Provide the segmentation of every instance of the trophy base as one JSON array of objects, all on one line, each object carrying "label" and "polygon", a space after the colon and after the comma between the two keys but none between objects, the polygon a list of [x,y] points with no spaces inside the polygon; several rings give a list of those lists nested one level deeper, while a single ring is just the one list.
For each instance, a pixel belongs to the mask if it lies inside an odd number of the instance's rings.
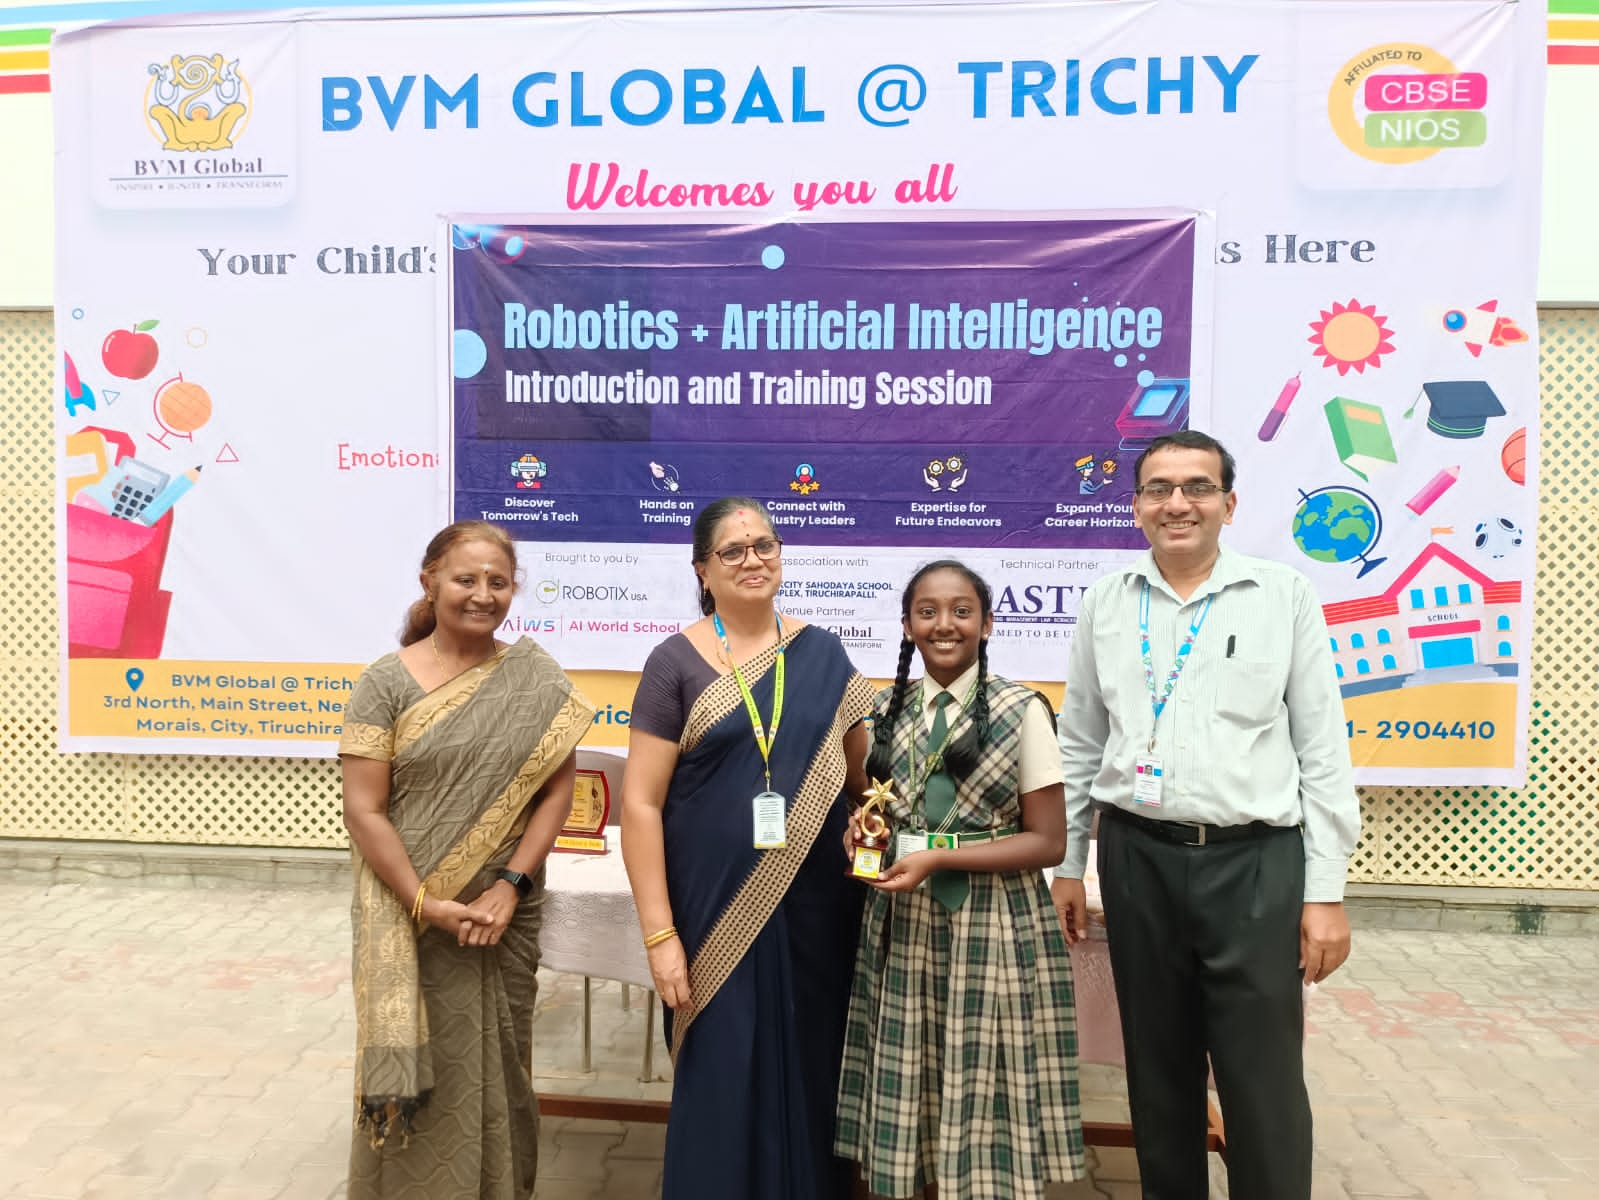
[{"label": "trophy base", "polygon": [[867,880],[875,880],[881,877],[883,865],[883,858],[885,847],[868,846],[857,843],[854,849],[853,862],[849,873],[851,877]]}]

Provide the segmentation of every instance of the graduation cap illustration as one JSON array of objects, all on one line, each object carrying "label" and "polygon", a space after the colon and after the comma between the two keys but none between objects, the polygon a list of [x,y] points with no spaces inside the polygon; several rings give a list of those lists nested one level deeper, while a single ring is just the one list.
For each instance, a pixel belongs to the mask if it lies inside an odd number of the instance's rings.
[{"label": "graduation cap illustration", "polygon": [[[1424,398],[1429,404],[1428,428],[1439,436],[1459,440],[1480,437],[1484,432],[1487,419],[1505,415],[1506,411],[1491,387],[1484,381],[1437,381],[1423,384],[1415,402],[1419,404]],[[1405,415],[1409,417],[1416,407],[1414,403]]]}]

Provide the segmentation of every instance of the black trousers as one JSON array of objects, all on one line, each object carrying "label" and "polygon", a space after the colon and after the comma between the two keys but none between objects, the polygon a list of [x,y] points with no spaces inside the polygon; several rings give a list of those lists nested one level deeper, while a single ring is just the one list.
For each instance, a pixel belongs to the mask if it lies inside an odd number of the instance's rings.
[{"label": "black trousers", "polygon": [[1214,1074],[1227,1136],[1229,1192],[1233,1200],[1310,1200],[1312,1124],[1303,1068],[1303,1003],[1298,956],[1304,877],[1303,841],[1298,828],[1274,829],[1262,836],[1197,846],[1178,845],[1106,812],[1100,823],[1098,862],[1111,961],[1123,1032],[1135,1146],[1145,1200],[1206,1200],[1208,1193],[1205,1104],[1208,1060]]}]

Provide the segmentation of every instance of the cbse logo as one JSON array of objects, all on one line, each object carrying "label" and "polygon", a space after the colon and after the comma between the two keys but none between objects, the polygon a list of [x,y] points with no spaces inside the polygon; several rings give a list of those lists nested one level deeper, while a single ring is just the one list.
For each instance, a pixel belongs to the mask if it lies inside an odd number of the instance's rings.
[{"label": "cbse logo", "polygon": [[1486,113],[1488,78],[1481,72],[1458,72],[1452,62],[1427,46],[1409,43],[1395,43],[1369,48],[1349,60],[1338,72],[1328,95],[1328,114],[1334,133],[1347,149],[1372,162],[1400,164],[1420,162],[1443,150],[1484,146],[1487,136]]}]

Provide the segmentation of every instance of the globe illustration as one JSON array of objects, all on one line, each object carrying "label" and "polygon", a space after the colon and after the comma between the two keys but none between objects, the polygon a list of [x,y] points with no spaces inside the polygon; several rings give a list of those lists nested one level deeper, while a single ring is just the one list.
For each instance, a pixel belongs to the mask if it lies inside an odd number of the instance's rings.
[{"label": "globe illustration", "polygon": [[1383,557],[1371,558],[1382,533],[1382,516],[1374,500],[1363,491],[1339,484],[1300,493],[1301,501],[1295,512],[1292,525],[1292,537],[1299,550],[1314,561],[1328,564],[1360,562],[1357,578],[1363,577],[1387,560]]}]

